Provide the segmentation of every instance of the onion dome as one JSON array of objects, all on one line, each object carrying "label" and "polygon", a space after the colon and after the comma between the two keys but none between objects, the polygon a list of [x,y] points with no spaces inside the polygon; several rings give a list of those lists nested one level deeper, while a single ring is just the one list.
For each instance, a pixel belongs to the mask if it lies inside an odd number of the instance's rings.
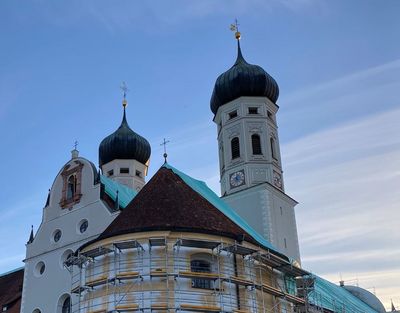
[{"label": "onion dome", "polygon": [[242,96],[259,97],[266,97],[274,103],[277,101],[279,94],[279,88],[277,82],[260,66],[247,63],[242,54],[239,41],[240,35],[237,36],[238,48],[238,52],[236,61],[232,67],[227,71],[223,73],[217,78],[210,102],[211,111],[215,114],[217,113],[219,107]]},{"label": "onion dome", "polygon": [[132,130],[127,123],[126,116],[125,103],[124,107],[123,118],[121,124],[117,130],[112,134],[103,139],[99,147],[99,165],[101,166],[115,159],[133,159],[143,164],[144,164],[149,160],[151,152],[151,146],[147,140]]}]

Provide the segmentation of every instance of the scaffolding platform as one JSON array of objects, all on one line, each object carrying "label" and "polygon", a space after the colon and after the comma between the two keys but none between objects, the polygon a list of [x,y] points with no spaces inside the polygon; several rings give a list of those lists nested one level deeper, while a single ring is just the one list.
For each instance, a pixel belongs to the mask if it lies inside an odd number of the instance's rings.
[{"label": "scaffolding platform", "polygon": [[181,304],[179,308],[179,309],[183,311],[202,312],[221,312],[221,308],[217,306],[203,305],[185,304]]},{"label": "scaffolding platform", "polygon": [[77,286],[71,290],[71,293],[75,294],[79,294],[86,290],[86,288],[81,286]]},{"label": "scaffolding platform", "polygon": [[152,304],[151,306],[151,310],[167,310],[169,309],[167,304]]},{"label": "scaffolding platform", "polygon": [[179,274],[175,275],[178,277],[189,278],[196,278],[214,280],[220,278],[219,274],[217,273],[201,272],[183,271],[179,271]]},{"label": "scaffolding platform", "polygon": [[93,259],[99,256],[105,255],[111,252],[112,252],[112,250],[108,248],[100,246],[100,247],[89,250],[85,252],[80,253],[87,258],[89,258]]},{"label": "scaffolding platform", "polygon": [[161,268],[156,268],[158,269],[151,270],[150,273],[150,277],[166,277],[168,275],[165,269]]},{"label": "scaffolding platform", "polygon": [[229,282],[231,282],[235,284],[245,286],[245,287],[249,286],[253,286],[254,284],[255,283],[242,277],[232,276],[228,277],[230,278],[225,278],[224,281]]},{"label": "scaffolding platform", "polygon": [[106,276],[101,276],[101,277],[94,279],[86,281],[85,286],[88,287],[92,288],[101,285],[106,284],[111,280]]},{"label": "scaffolding platform", "polygon": [[[284,296],[284,292],[274,287],[270,286],[266,284],[264,284],[261,286],[263,291],[270,294],[274,296],[280,297]],[[256,288],[258,287],[257,285]]]},{"label": "scaffolding platform", "polygon": [[132,312],[140,310],[139,307],[139,305],[135,303],[131,303],[133,304],[128,304],[118,305],[115,307],[115,311],[120,312]]},{"label": "scaffolding platform", "polygon": [[115,278],[118,280],[125,280],[141,278],[141,276],[139,272],[135,271],[130,271],[132,272],[121,272],[117,274]]},{"label": "scaffolding platform", "polygon": [[257,250],[240,245],[235,243],[235,244],[221,247],[221,250],[232,253],[237,254],[244,256],[246,255],[250,255],[256,252],[257,252]]},{"label": "scaffolding platform", "polygon": [[130,241],[125,241],[117,242],[113,244],[117,249],[121,251],[124,250],[129,249],[133,249],[137,248],[143,251],[144,251],[144,249],[140,243],[136,240],[128,240]]},{"label": "scaffolding platform", "polygon": [[299,304],[305,305],[303,304],[305,304],[305,300],[301,298],[288,294],[285,294],[284,297],[287,301],[291,302],[298,305]]},{"label": "scaffolding platform", "polygon": [[160,246],[166,246],[166,238],[150,238],[149,241],[149,245],[151,249],[151,247]]}]

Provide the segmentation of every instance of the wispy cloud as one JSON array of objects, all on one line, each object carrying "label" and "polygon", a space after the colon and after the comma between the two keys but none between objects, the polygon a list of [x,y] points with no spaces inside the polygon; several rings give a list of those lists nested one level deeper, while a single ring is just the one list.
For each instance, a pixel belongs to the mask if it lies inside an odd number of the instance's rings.
[{"label": "wispy cloud", "polygon": [[[284,164],[286,171],[286,187],[289,193],[300,202],[296,210],[304,266],[327,277],[338,277],[339,273],[357,273],[361,285],[365,286],[373,284],[382,298],[386,303],[397,287],[400,276],[400,233],[398,229],[400,195],[397,190],[400,185],[400,125],[400,109],[395,109],[390,111],[373,115],[344,124],[331,129],[319,132],[287,144],[282,147]],[[377,280],[366,279],[371,272],[378,271],[390,271],[397,279],[383,284],[383,277],[373,276]],[[380,286],[386,286],[381,291]]]}]

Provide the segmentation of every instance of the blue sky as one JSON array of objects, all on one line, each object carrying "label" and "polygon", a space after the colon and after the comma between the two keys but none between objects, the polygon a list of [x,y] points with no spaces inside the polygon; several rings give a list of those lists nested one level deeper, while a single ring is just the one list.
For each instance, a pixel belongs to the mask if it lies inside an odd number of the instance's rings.
[{"label": "blue sky", "polygon": [[242,50],[247,61],[261,65],[277,80],[281,92],[278,119],[287,193],[300,202],[296,210],[303,266],[335,281],[357,279],[361,287],[374,289],[388,307],[391,297],[399,306],[400,253],[398,223],[400,217],[398,189],[400,185],[400,112],[399,99],[400,81],[399,0],[378,1],[367,0],[341,1],[309,0],[185,1],[10,1],[0,1],[0,129],[2,145],[0,160],[2,176],[0,214],[2,225],[0,232],[0,273],[21,265],[31,224],[38,228],[47,191],[60,168],[69,159],[74,140],[78,140],[81,155],[97,163],[97,150],[100,140],[117,128],[122,116],[120,85],[125,80],[130,88],[128,114],[130,126],[149,140],[153,148],[150,176],[162,165],[162,138],[170,139],[169,160],[175,167],[205,181],[219,193],[216,135],[209,103],[215,78],[232,65],[236,56],[235,40],[228,26],[238,17],[242,34]]}]

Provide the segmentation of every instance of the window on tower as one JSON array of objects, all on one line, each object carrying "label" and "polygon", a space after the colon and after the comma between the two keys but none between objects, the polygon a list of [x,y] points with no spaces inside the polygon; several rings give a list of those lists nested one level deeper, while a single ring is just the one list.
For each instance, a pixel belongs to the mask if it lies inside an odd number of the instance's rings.
[{"label": "window on tower", "polygon": [[262,154],[261,143],[260,136],[257,134],[253,134],[251,137],[252,147],[253,155],[260,155]]},{"label": "window on tower", "polygon": [[240,148],[239,139],[238,137],[234,137],[231,141],[231,149],[232,159],[235,159],[240,157]]},{"label": "window on tower", "polygon": [[258,108],[256,107],[249,107],[248,110],[248,114],[258,114]]},{"label": "window on tower", "polygon": [[67,194],[67,200],[73,199],[75,195],[76,191],[76,175],[72,175],[68,177]]},{"label": "window on tower", "polygon": [[236,109],[235,111],[230,112],[229,115],[229,119],[232,119],[238,116]]},{"label": "window on tower", "polygon": [[120,168],[120,174],[129,174],[129,168]]},{"label": "window on tower", "polygon": [[270,140],[271,155],[273,159],[277,160],[276,149],[275,139],[271,137]]}]

